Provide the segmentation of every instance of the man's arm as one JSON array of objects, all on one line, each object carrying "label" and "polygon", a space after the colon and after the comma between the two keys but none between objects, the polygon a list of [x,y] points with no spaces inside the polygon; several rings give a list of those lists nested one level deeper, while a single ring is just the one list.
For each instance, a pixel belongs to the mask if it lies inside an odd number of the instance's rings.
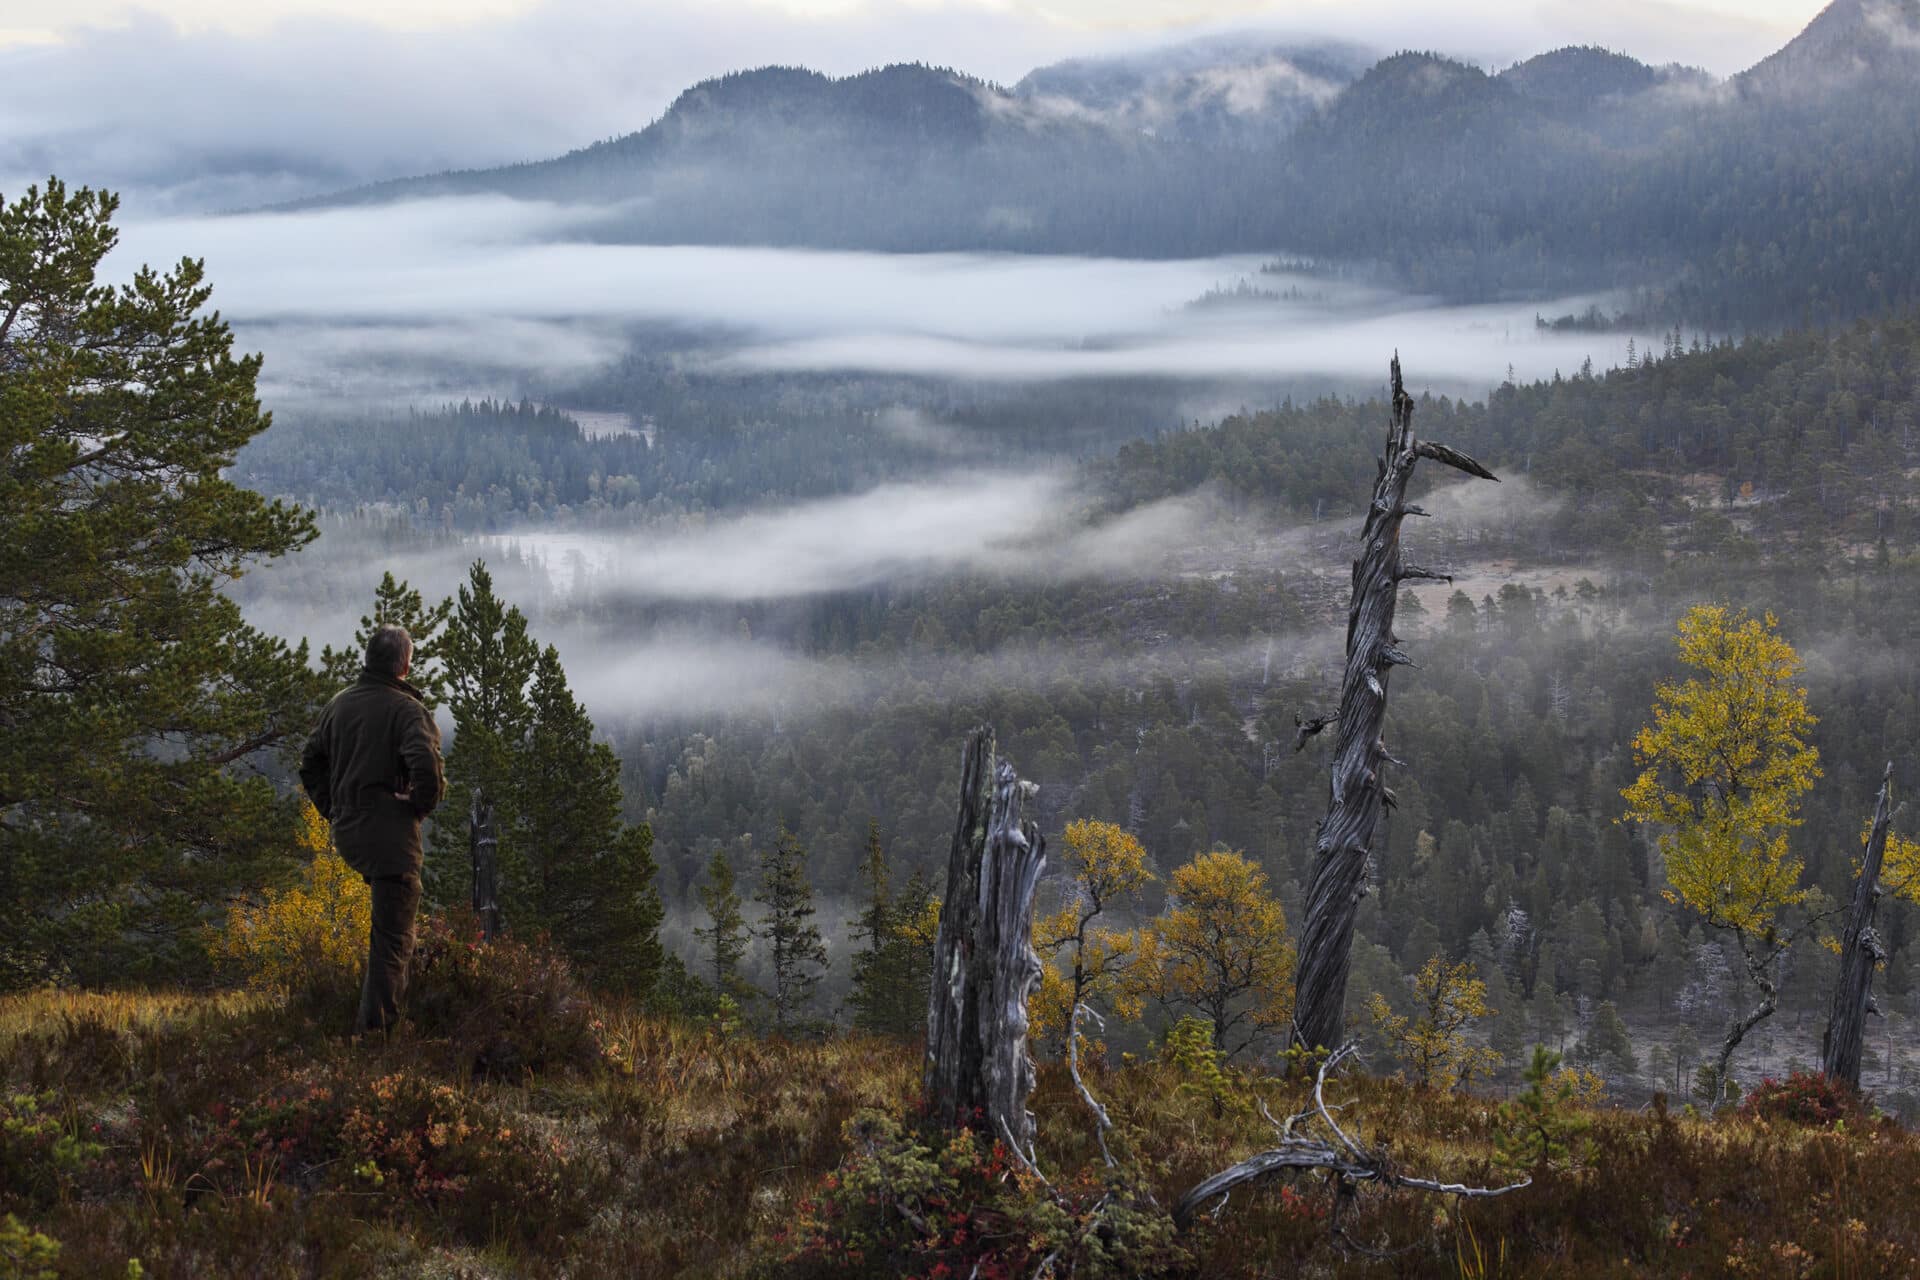
[{"label": "man's arm", "polygon": [[299,771],[299,777],[303,788],[321,818],[328,820],[332,819],[331,762],[325,740],[326,718],[323,714],[322,720],[304,744]]},{"label": "man's arm", "polygon": [[403,731],[400,754],[408,773],[408,787],[406,795],[418,815],[424,817],[431,813],[443,796],[445,787],[440,749],[440,734],[432,714],[424,707],[416,707],[417,712]]}]

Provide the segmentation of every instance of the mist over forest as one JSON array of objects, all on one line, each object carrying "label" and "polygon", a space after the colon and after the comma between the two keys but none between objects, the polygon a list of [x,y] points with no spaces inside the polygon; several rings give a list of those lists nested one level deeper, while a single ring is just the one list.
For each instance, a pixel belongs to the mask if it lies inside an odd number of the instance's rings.
[{"label": "mist over forest", "polygon": [[[647,130],[558,160],[371,188],[285,210],[132,223],[113,262],[204,253],[243,345],[260,350],[276,425],[239,456],[235,478],[322,511],[323,538],[236,584],[249,617],[279,635],[337,645],[386,571],[440,598],[481,558],[565,664],[625,770],[628,813],[655,828],[664,900],[686,946],[711,853],[794,831],[828,900],[849,898],[870,820],[906,869],[934,873],[942,855],[954,734],[983,717],[1042,789],[1050,822],[1083,815],[1125,823],[1165,870],[1216,844],[1256,855],[1296,910],[1321,790],[1289,727],[1338,683],[1341,577],[1366,487],[1386,356],[1400,351],[1430,427],[1508,479],[1492,498],[1441,488],[1408,554],[1456,576],[1408,593],[1464,675],[1436,674],[1407,696],[1431,715],[1405,805],[1380,856],[1382,911],[1423,834],[1477,870],[1461,901],[1421,894],[1424,927],[1369,914],[1382,990],[1428,955],[1492,944],[1529,1002],[1548,951],[1547,995],[1671,1031],[1670,967],[1698,960],[1641,841],[1612,824],[1633,729],[1670,661],[1670,622],[1694,599],[1776,611],[1851,715],[1912,705],[1911,673],[1885,660],[1870,675],[1831,656],[1872,648],[1874,622],[1828,607],[1835,571],[1901,575],[1912,526],[1902,486],[1916,391],[1895,306],[1912,219],[1851,216],[1836,237],[1816,209],[1760,201],[1742,169],[1725,195],[1756,210],[1728,222],[1688,189],[1724,148],[1768,147],[1778,178],[1820,166],[1831,198],[1866,210],[1910,187],[1913,94],[1898,8],[1839,4],[1783,52],[1732,79],[1580,49],[1520,61],[1498,75],[1432,55],[1373,59],[1353,45],[1207,43],[1039,69],[1009,89],[917,66],[837,80],[795,70],[742,73],[692,88]],[[1865,783],[1823,787],[1808,855],[1834,891]],[[1475,725],[1501,757],[1452,786],[1423,780],[1447,756],[1448,725]],[[1582,908],[1603,921],[1600,978],[1554,957]],[[1831,765],[1858,780],[1901,751],[1884,723]],[[1555,770],[1524,746],[1546,723],[1570,739]],[[1574,867],[1538,882],[1549,822]],[[1837,293],[1846,264],[1871,262],[1876,285]],[[1579,654],[1637,653],[1610,676]],[[1820,236],[1825,268],[1781,239]],[[1869,327],[1802,332],[1805,317]]]},{"label": "mist over forest", "polygon": [[[98,280],[134,286],[97,333],[49,304],[17,331],[41,205],[1,226],[0,400],[15,423],[66,422],[57,457],[16,429],[0,590],[11,754],[0,754],[0,991],[230,986],[216,926],[314,879],[295,764],[309,723],[353,673],[376,621],[420,628],[417,676],[444,740],[452,798],[426,825],[426,910],[464,923],[486,792],[497,802],[509,921],[628,1017],[627,1075],[707,1044],[841,1045],[849,1033],[918,1044],[947,887],[969,733],[986,724],[1053,856],[1027,915],[1043,928],[1094,903],[1111,965],[1175,972],[1162,947],[1206,876],[1242,870],[1280,924],[1289,993],[1332,823],[1356,777],[1377,794],[1339,1013],[1370,1070],[1430,1084],[1409,1038],[1441,973],[1477,992],[1445,1087],[1539,1100],[1542,1044],[1621,1108],[1725,1110],[1761,1081],[1819,1069],[1860,931],[1843,934],[1878,799],[1920,786],[1920,0],[1833,0],[1798,36],[1715,70],[1596,47],[1390,50],[1343,26],[1056,49],[1019,74],[929,62],[730,66],[643,108],[632,95],[525,122],[493,146],[401,147],[351,163],[277,152],[244,130],[173,128],[179,151],[129,159],[91,117],[15,114],[0,169],[100,185],[68,156],[139,178]],[[1786,642],[1808,718],[1791,809],[1770,828],[1771,916],[1703,905],[1674,822],[1648,818],[1649,747],[1693,675],[1687,628]],[[1086,980],[1106,1021],[1088,1050],[1096,1090],[1145,1062],[1236,1124],[1267,1102],[1218,1082],[1301,1075],[1296,1009],[1269,973],[1214,1011],[1147,978]],[[1898,803],[1867,970],[1878,1007],[1854,1070],[1890,1134],[1920,1120],[1920,873]],[[52,574],[58,522],[93,510],[88,466],[178,425],[169,381],[222,399],[197,464],[158,447],[125,481],[147,495],[67,541],[97,559]],[[1390,708],[1364,771],[1342,775],[1369,534],[1390,516],[1395,557],[1374,697]],[[56,653],[43,638],[113,576],[95,552],[150,512],[170,526],[129,543],[179,587]],[[1087,1097],[1062,947],[1089,956],[1089,915],[1048,943],[1031,1041],[1060,1097]],[[207,611],[171,653],[232,648],[232,671],[116,658],[187,615]],[[1088,831],[1137,851],[1136,879],[1108,904],[1087,887]],[[73,51],[0,45],[0,79],[53,83]],[[74,396],[7,381],[69,342]],[[123,433],[101,407],[100,350],[126,362],[113,402],[151,415]],[[808,903],[818,955],[778,930],[777,882]],[[1549,1141],[1528,1176],[1591,1186]],[[1739,791],[1696,776],[1663,813]],[[626,125],[568,150],[566,119]],[[1699,1212],[1666,1208],[1664,1249]],[[1177,1160],[1196,1178],[1227,1146]],[[99,337],[153,323],[146,345]],[[438,981],[465,961],[448,934]],[[126,52],[98,30],[72,46]]]}]

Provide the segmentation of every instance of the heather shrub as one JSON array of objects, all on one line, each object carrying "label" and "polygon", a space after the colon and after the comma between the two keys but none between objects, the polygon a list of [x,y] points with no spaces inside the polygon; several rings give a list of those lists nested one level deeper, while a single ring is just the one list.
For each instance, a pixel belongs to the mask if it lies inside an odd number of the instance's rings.
[{"label": "heather shrub", "polygon": [[590,1069],[603,1060],[603,1026],[567,961],[542,940],[530,944],[507,938],[486,942],[460,936],[444,917],[431,917],[422,925],[412,963],[407,1013],[420,1035],[447,1040],[459,1068],[474,1075],[513,1079],[538,1071]]},{"label": "heather shrub", "polygon": [[1858,1122],[1866,1116],[1866,1109],[1858,1092],[1820,1072],[1794,1071],[1784,1081],[1766,1077],[1748,1093],[1738,1109],[1743,1116],[1764,1121],[1777,1121],[1800,1126],[1829,1128],[1849,1122]]},{"label": "heather shrub", "polygon": [[341,1121],[338,1137],[342,1176],[360,1191],[374,1191],[432,1209],[464,1238],[483,1243],[503,1234],[531,1237],[565,1231],[580,1224],[582,1207],[593,1200],[582,1189],[594,1179],[594,1169],[557,1136],[544,1136],[498,1112],[478,1096],[414,1072],[400,1071],[372,1080],[357,1092]]},{"label": "heather shrub", "polygon": [[966,1129],[951,1133],[918,1133],[883,1113],[866,1111],[845,1126],[849,1155],[797,1207],[791,1224],[775,1234],[780,1252],[769,1276],[859,1276],[929,1278],[973,1276],[994,1280],[1040,1273],[1093,1277],[1164,1275],[1187,1262],[1169,1216],[1123,1173],[1088,1169],[1048,1186],[1021,1167],[1002,1143]]},{"label": "heather shrub", "polygon": [[352,1086],[319,1069],[307,1069],[271,1085],[264,1093],[242,1105],[215,1103],[208,1116],[212,1126],[203,1146],[193,1154],[196,1182],[225,1193],[242,1193],[268,1176],[300,1182],[312,1181],[315,1174],[335,1163]]}]

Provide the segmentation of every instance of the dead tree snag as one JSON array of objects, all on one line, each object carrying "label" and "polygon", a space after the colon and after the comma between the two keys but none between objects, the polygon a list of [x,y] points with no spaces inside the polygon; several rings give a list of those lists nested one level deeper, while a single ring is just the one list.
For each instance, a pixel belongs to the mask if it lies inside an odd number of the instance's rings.
[{"label": "dead tree snag", "polygon": [[493,807],[477,788],[473,795],[469,815],[469,839],[471,870],[471,906],[477,919],[479,935],[482,941],[492,941],[499,933],[500,911],[498,900],[497,835]]},{"label": "dead tree snag", "polygon": [[1337,713],[1300,723],[1295,749],[1328,725],[1336,727],[1329,808],[1319,832],[1303,922],[1296,979],[1293,1043],[1309,1049],[1336,1045],[1341,1042],[1352,933],[1359,902],[1366,891],[1367,862],[1381,809],[1393,801],[1382,777],[1385,764],[1393,761],[1381,736],[1391,669],[1412,662],[1399,648],[1393,625],[1400,582],[1414,578],[1444,578],[1443,574],[1402,563],[1399,533],[1405,516],[1424,513],[1406,503],[1406,493],[1418,459],[1427,458],[1484,479],[1498,479],[1474,459],[1447,446],[1413,437],[1413,398],[1404,390],[1397,353],[1391,363],[1391,422],[1363,532],[1361,554],[1354,562],[1341,697]]},{"label": "dead tree snag", "polygon": [[1841,942],[1840,971],[1831,1000],[1829,1019],[1822,1044],[1822,1069],[1828,1077],[1858,1088],[1867,1015],[1880,1013],[1872,994],[1873,973],[1887,954],[1872,925],[1881,892],[1879,880],[1892,817],[1890,787],[1892,764],[1887,765],[1865,846],[1863,864],[1856,881]]},{"label": "dead tree snag", "polygon": [[924,1086],[930,1114],[954,1127],[983,1123],[1031,1167],[1034,1120],[1025,1106],[1034,1086],[1034,1068],[1027,1049],[1028,1001],[1042,969],[1031,944],[1032,900],[1045,864],[1045,845],[1035,825],[1021,818],[1022,804],[1034,787],[1019,780],[1010,762],[995,759],[992,729],[980,728],[969,735],[963,755],[960,800],[936,942],[929,1010]]}]

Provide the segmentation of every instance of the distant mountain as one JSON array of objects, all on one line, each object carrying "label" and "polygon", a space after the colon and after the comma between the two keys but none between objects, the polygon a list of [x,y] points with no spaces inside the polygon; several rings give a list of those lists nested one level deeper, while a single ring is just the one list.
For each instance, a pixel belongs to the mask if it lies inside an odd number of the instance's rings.
[{"label": "distant mountain", "polygon": [[1155,54],[1062,63],[1033,72],[1010,91],[941,67],[892,66],[843,79],[777,66],[696,84],[645,129],[547,161],[382,184],[309,205],[483,192],[605,206],[597,235],[641,242],[763,244],[910,251],[975,249],[1157,256],[1290,252],[1343,263],[1397,287],[1464,300],[1630,289],[1642,320],[1732,327],[1844,318],[1920,300],[1920,0],[1837,0],[1792,43],[1731,83],[1593,48],[1561,48],[1496,73],[1430,53],[1400,53],[1363,68],[1364,56],[1344,46],[1292,46],[1248,39],[1203,41]]},{"label": "distant mountain", "polygon": [[1115,128],[1198,145],[1243,149],[1269,145],[1282,139],[1361,74],[1375,57],[1357,46],[1331,42],[1292,44],[1241,35],[1213,37],[1128,55],[1068,60],[1033,71],[1013,87],[1014,96],[1038,110],[1097,120]]},{"label": "distant mountain", "polygon": [[[951,70],[896,64],[839,80],[802,68],[771,66],[706,80],[684,91],[659,119],[641,130],[544,161],[391,181],[346,194],[345,200],[370,201],[454,193],[492,192],[562,200],[619,200],[671,194],[677,174],[726,166],[785,168],[796,155],[830,152],[858,163],[888,164],[963,153],[987,140],[995,116],[987,104],[1004,93]],[[334,203],[337,197],[302,202],[310,206]]]},{"label": "distant mountain", "polygon": [[1744,90],[1803,99],[1817,98],[1843,89],[1911,78],[1920,72],[1920,0],[1834,0],[1793,41],[1736,79]]},{"label": "distant mountain", "polygon": [[[599,233],[639,241],[802,245],[890,250],[993,247],[1026,248],[1086,237],[1088,214],[1129,198],[1165,148],[1154,141],[1068,114],[1038,111],[1000,88],[947,69],[897,64],[841,79],[798,68],[768,67],[707,80],[685,91],[660,118],[640,131],[540,162],[395,181],[287,207],[298,208],[484,193],[612,206]],[[1151,254],[1151,242],[1135,238],[1112,251]],[[1081,198],[1062,206],[1066,191]]]}]

